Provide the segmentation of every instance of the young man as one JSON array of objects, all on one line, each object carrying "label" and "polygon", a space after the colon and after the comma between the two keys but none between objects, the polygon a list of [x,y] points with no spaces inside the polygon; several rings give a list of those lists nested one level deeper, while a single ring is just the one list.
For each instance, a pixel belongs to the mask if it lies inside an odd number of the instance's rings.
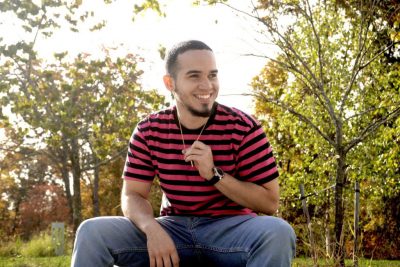
[{"label": "young man", "polygon": [[[271,216],[257,216],[255,212],[271,215],[278,209],[279,196],[278,173],[270,145],[260,124],[250,116],[234,108],[230,108],[215,102],[219,91],[218,72],[213,52],[205,43],[191,40],[177,44],[168,53],[166,63],[165,87],[174,95],[176,103],[174,107],[152,114],[138,124],[130,140],[123,176],[124,180],[121,201],[124,217],[103,217],[86,220],[78,229],[71,266],[149,266],[153,267],[188,266],[242,266],[263,267],[290,266],[295,252],[295,234],[289,224],[279,218]],[[148,200],[153,178],[157,176],[164,194],[160,217],[154,218],[152,209]]]}]

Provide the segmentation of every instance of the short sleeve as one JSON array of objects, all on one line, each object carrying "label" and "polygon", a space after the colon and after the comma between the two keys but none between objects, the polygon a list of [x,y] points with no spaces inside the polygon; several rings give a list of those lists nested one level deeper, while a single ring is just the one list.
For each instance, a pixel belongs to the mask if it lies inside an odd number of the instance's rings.
[{"label": "short sleeve", "polygon": [[251,182],[261,185],[270,181],[278,177],[279,175],[276,164],[270,144],[259,122],[255,122],[257,123],[251,127],[247,134],[243,139],[239,148],[238,159],[238,172],[240,180]]},{"label": "short sleeve", "polygon": [[129,141],[128,150],[125,162],[122,178],[128,180],[133,180],[147,182],[152,182],[154,178],[155,174],[154,168],[152,163],[150,151],[149,151],[146,140],[143,133],[143,130],[140,126],[140,124],[138,124],[133,133]]}]

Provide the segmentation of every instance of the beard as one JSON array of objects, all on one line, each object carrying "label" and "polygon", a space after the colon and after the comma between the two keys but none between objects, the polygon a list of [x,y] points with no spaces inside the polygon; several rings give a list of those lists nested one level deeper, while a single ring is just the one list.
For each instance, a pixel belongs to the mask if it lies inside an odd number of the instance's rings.
[{"label": "beard", "polygon": [[212,108],[213,107],[209,108],[208,104],[202,104],[202,106],[200,110],[196,109],[183,101],[184,98],[181,94],[181,93],[180,89],[176,88],[175,87],[175,92],[178,97],[177,98],[177,102],[179,98],[181,104],[194,116],[206,118],[210,117],[212,113]]},{"label": "beard", "polygon": [[202,117],[210,117],[211,113],[211,109],[209,108],[207,104],[204,104],[202,110],[197,110],[190,106],[187,106],[185,105],[188,110],[193,116]]}]

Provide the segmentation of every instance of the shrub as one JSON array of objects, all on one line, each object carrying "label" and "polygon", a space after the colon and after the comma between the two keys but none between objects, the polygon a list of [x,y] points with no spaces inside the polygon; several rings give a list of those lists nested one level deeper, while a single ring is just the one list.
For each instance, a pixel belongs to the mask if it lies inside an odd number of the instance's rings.
[{"label": "shrub", "polygon": [[2,242],[0,242],[0,257],[13,257],[18,255],[21,249],[22,243],[19,238],[14,241]]},{"label": "shrub", "polygon": [[24,243],[21,249],[21,255],[25,257],[44,257],[55,256],[54,249],[52,245],[52,243],[51,236],[47,234],[39,234],[41,235],[34,236],[31,240],[26,243]]}]

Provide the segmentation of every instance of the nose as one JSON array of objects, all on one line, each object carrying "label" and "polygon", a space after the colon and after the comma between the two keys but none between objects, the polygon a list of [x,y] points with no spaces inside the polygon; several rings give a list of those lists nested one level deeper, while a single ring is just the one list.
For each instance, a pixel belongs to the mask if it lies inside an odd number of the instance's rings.
[{"label": "nose", "polygon": [[208,78],[204,78],[200,81],[199,88],[204,90],[208,90],[212,88],[212,83]]}]

